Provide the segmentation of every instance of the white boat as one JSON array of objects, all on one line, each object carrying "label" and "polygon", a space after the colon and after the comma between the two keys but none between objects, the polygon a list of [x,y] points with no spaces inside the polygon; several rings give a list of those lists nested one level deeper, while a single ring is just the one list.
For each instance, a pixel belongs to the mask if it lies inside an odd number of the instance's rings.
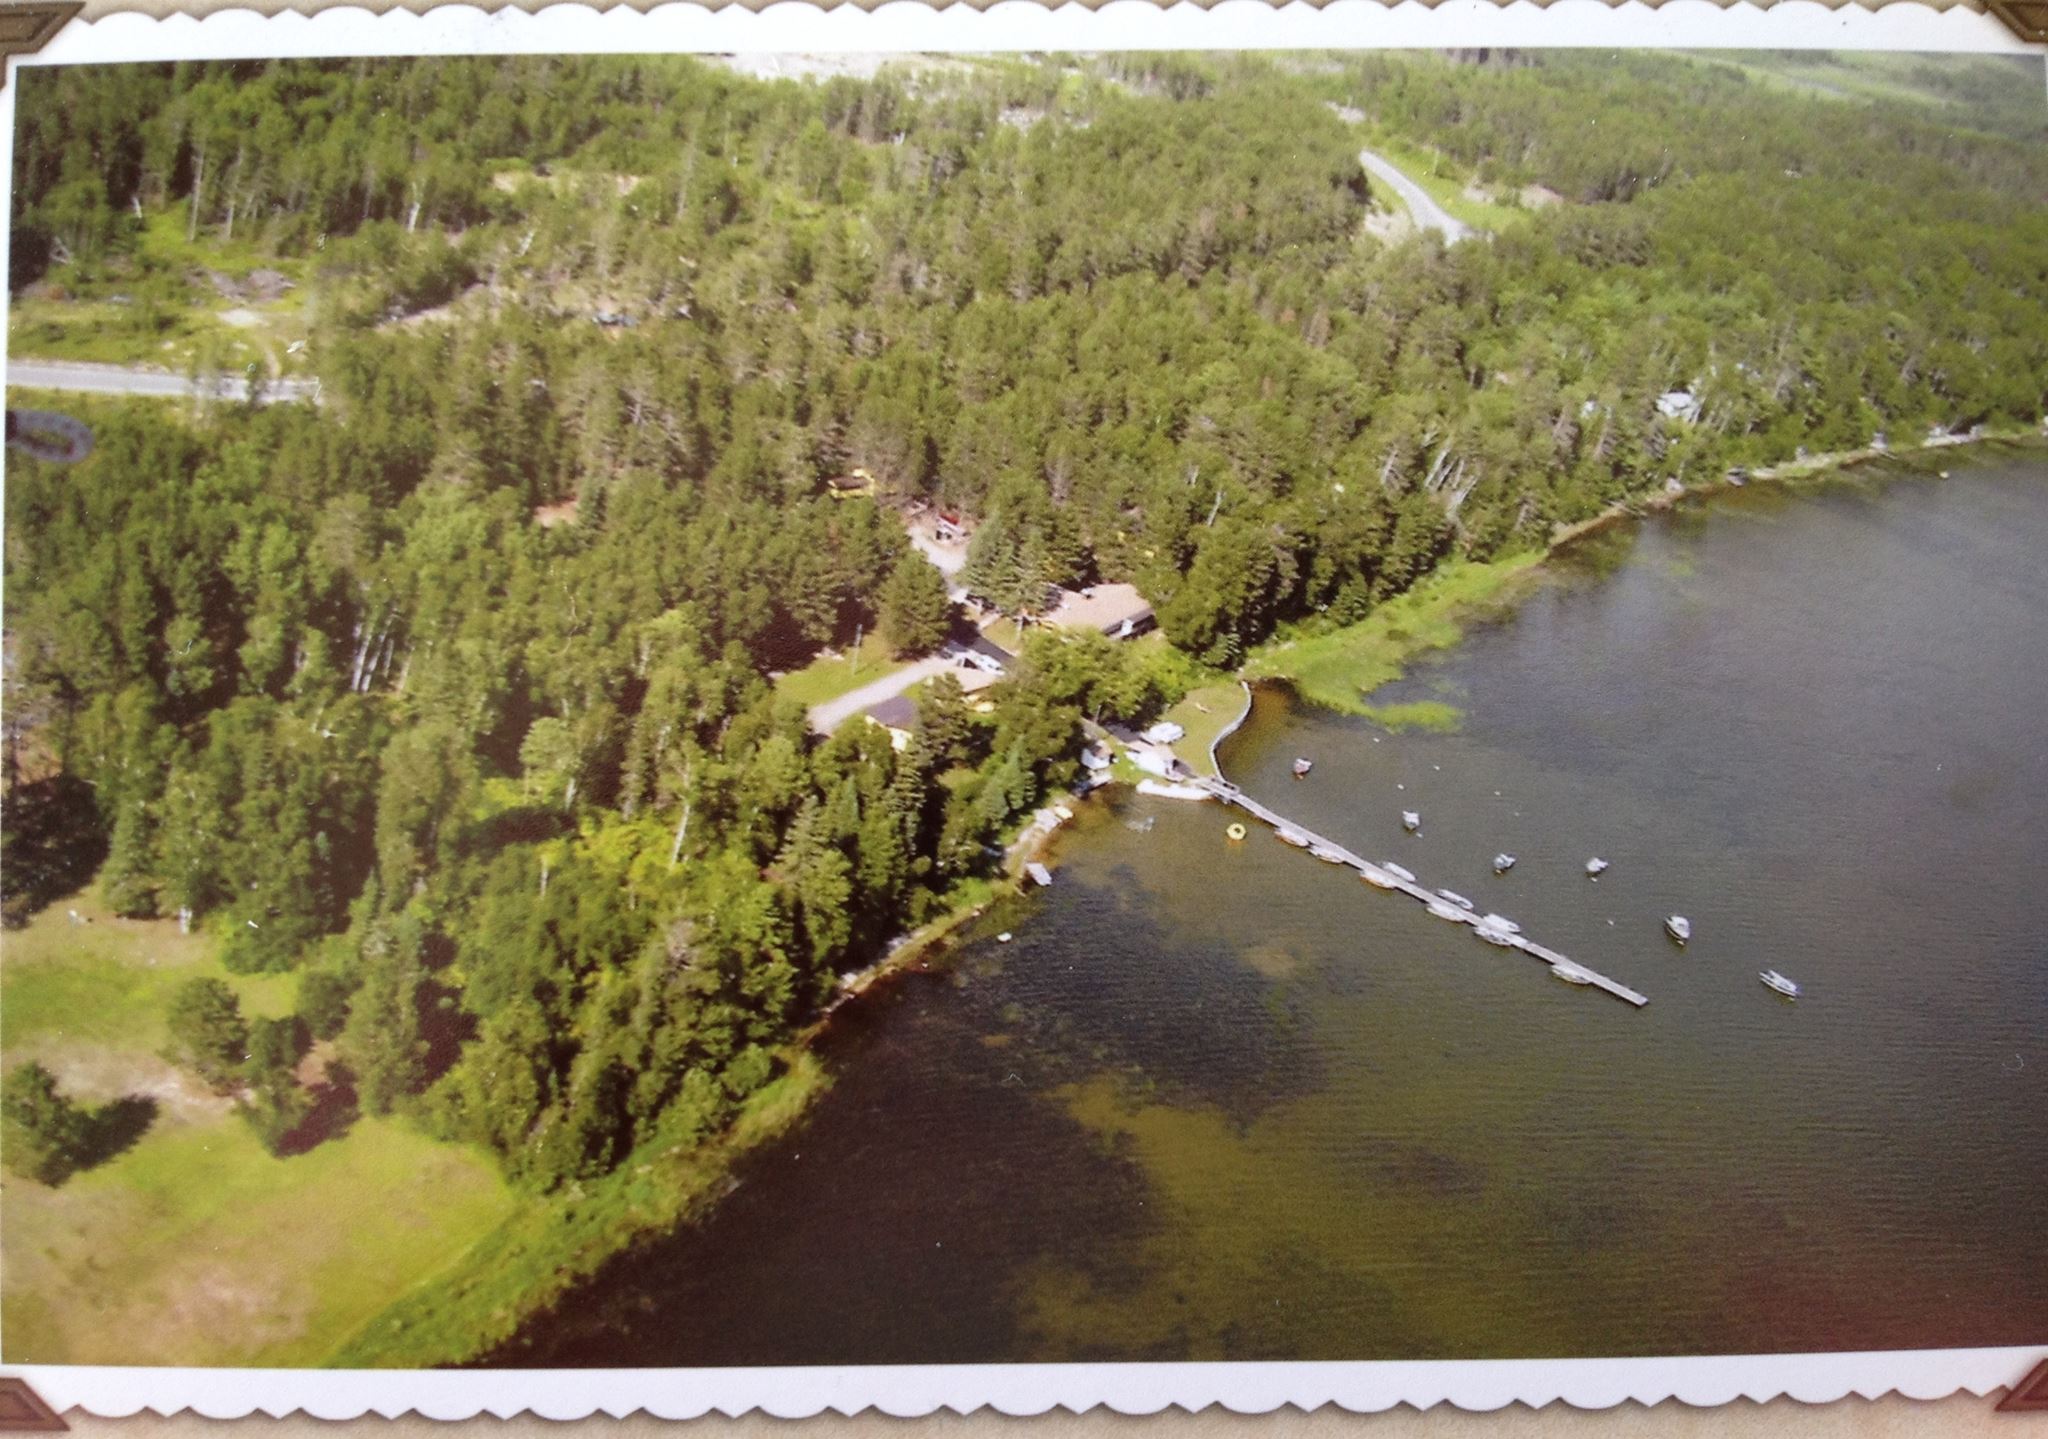
[{"label": "white boat", "polygon": [[1313,762],[1307,758],[1299,757],[1293,762],[1292,771],[1296,778],[1306,777],[1310,772],[1313,766]]},{"label": "white boat", "polygon": [[1309,851],[1314,857],[1327,863],[1338,864],[1346,863],[1346,855],[1334,848],[1323,845],[1313,845]]},{"label": "white boat", "polygon": [[1466,911],[1440,901],[1432,901],[1426,907],[1427,912],[1434,917],[1454,922],[1465,922],[1470,918]]},{"label": "white boat", "polygon": [[1011,942],[1013,938],[1013,934],[1008,931],[1000,932],[996,937],[998,942],[1003,944],[1007,944]]},{"label": "white boat", "polygon": [[1476,907],[1472,900],[1446,888],[1441,888],[1436,892],[1438,896],[1465,911],[1474,911]]},{"label": "white boat", "polygon": [[1517,861],[1517,857],[1509,853],[1503,852],[1494,856],[1493,865],[1495,873],[1502,874],[1513,868]]},{"label": "white boat", "polygon": [[1381,867],[1388,873],[1402,880],[1412,884],[1417,882],[1416,876],[1412,872],[1393,862],[1382,862]]},{"label": "white boat", "polygon": [[1026,872],[1035,883],[1041,887],[1049,887],[1053,882],[1052,874],[1046,866],[1039,862],[1031,862],[1026,865]]},{"label": "white boat", "polygon": [[1368,866],[1361,871],[1361,878],[1367,883],[1384,890],[1394,890],[1396,885],[1392,877],[1376,866]]},{"label": "white boat", "polygon": [[1760,980],[1767,986],[1786,997],[1797,998],[1801,992],[1800,987],[1793,981],[1774,970],[1767,970],[1759,973]]},{"label": "white boat", "polygon": [[1666,918],[1664,926],[1670,937],[1682,946],[1692,937],[1692,925],[1688,918],[1681,915],[1673,915]]},{"label": "white boat", "polygon": [[1486,926],[1510,935],[1516,935],[1522,933],[1519,924],[1497,913],[1488,913],[1481,918],[1480,923]]},{"label": "white boat", "polygon": [[1275,831],[1276,837],[1285,843],[1298,848],[1307,848],[1311,843],[1307,836],[1297,831],[1286,828],[1280,828]]},{"label": "white boat", "polygon": [[1591,977],[1584,972],[1574,967],[1559,965],[1552,968],[1554,976],[1565,982],[1576,985],[1589,985],[1593,982]]},{"label": "white boat", "polygon": [[1610,867],[1609,862],[1602,858],[1595,857],[1588,860],[1585,867],[1586,874],[1590,877],[1596,878]]},{"label": "white boat", "polygon": [[1402,822],[1405,829],[1411,832],[1419,831],[1421,818],[1418,812],[1412,811],[1402,811]]},{"label": "white boat", "polygon": [[1474,932],[1485,941],[1499,947],[1510,948],[1514,947],[1515,937],[1513,933],[1498,928],[1482,920],[1474,925]]}]

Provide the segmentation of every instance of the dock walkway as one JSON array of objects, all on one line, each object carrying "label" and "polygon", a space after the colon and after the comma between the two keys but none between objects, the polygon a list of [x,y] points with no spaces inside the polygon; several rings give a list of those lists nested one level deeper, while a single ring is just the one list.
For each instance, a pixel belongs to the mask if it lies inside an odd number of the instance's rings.
[{"label": "dock walkway", "polygon": [[[1397,890],[1431,907],[1436,914],[1475,927],[1481,916],[1447,903],[1439,894],[1367,860],[1283,816],[1248,795],[1227,780],[1204,778],[1188,782],[1225,803],[1239,807],[1279,832],[1306,841],[1306,847],[1320,857],[1331,856],[1381,889]],[[1502,936],[1507,946],[1538,959],[1575,982],[1598,988],[1638,1008],[1649,1003],[1646,996],[1518,933]]]}]

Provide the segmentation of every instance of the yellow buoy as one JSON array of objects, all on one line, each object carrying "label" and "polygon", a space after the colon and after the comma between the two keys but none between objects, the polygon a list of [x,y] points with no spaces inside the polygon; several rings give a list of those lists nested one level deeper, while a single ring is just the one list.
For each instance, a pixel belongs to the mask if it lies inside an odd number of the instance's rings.
[{"label": "yellow buoy", "polygon": [[1242,841],[1247,835],[1246,827],[1241,823],[1232,823],[1227,828],[1226,832],[1229,839],[1234,842]]}]

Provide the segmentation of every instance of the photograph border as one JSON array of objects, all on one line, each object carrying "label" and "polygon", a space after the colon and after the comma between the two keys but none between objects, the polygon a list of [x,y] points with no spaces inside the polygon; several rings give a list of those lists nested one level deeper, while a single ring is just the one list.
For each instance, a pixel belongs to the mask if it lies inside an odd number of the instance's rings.
[{"label": "photograph border", "polygon": [[[530,1414],[555,1420],[642,1412],[668,1419],[759,1412],[785,1418],[875,1410],[898,1417],[992,1409],[1013,1416],[1104,1407],[1130,1415],[1218,1406],[1240,1415],[1330,1405],[1358,1413],[1446,1404],[1470,1411],[1561,1402],[1585,1410],[1674,1399],[1692,1407],[1787,1398],[1809,1403],[1894,1394],[1922,1400],[2016,1388],[2048,1355],[2047,1334],[2042,1345],[1996,1348],[1616,1359],[1009,1365],[461,1372],[208,1369],[9,1365],[0,1352],[0,1372],[24,1380],[59,1413],[74,1407],[103,1418],[187,1410],[212,1418],[301,1413],[324,1419],[415,1414],[437,1419]],[[69,23],[37,54],[6,59],[8,81],[23,66],[282,57],[688,53],[1374,49],[1510,46],[1538,48],[1825,49],[2041,54],[1993,14],[1959,3],[1940,10],[1914,0],[1832,7],[1809,0],[1719,5],[1709,0],[1555,0],[1551,2],[1333,0],[1322,6],[1225,0],[1210,7],[1113,0],[1094,8],[1013,0],[940,9],[910,0],[826,8],[783,0],[754,9],[674,0],[645,11],[560,2],[532,11],[453,5],[378,13],[350,6],[266,16],[243,8],[161,17],[124,11]],[[0,87],[0,164],[11,178],[17,84]]]}]

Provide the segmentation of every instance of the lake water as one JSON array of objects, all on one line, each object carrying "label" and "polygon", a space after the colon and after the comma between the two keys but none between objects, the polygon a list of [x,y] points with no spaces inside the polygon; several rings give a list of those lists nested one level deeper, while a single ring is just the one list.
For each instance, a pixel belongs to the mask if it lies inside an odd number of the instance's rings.
[{"label": "lake water", "polygon": [[[1650,996],[1639,1012],[1284,846],[1261,830],[1232,846],[1218,807],[1119,795],[1089,802],[1060,844],[1057,885],[992,915],[937,974],[909,974],[844,1012],[825,1046],[837,1083],[796,1132],[745,1163],[738,1188],[707,1222],[619,1259],[498,1357],[524,1366],[1543,1356],[2025,1344],[2048,1332],[2048,928],[2041,915],[2048,837],[2048,468],[2036,451],[1936,480],[1881,474],[1796,494],[1758,486],[1589,540],[1519,612],[1403,682],[1402,697],[1447,699],[1464,713],[1458,734],[1392,734],[1262,693],[1254,722],[1224,747],[1225,770],[1254,794],[1368,857],[1387,857],[1517,919],[1531,935]],[[1674,910],[1692,917],[1696,938],[1681,952],[1659,929]],[[1806,986],[1795,1004],[1757,982],[1767,966]],[[1614,863],[1596,884],[1581,869],[1595,853]]]}]

